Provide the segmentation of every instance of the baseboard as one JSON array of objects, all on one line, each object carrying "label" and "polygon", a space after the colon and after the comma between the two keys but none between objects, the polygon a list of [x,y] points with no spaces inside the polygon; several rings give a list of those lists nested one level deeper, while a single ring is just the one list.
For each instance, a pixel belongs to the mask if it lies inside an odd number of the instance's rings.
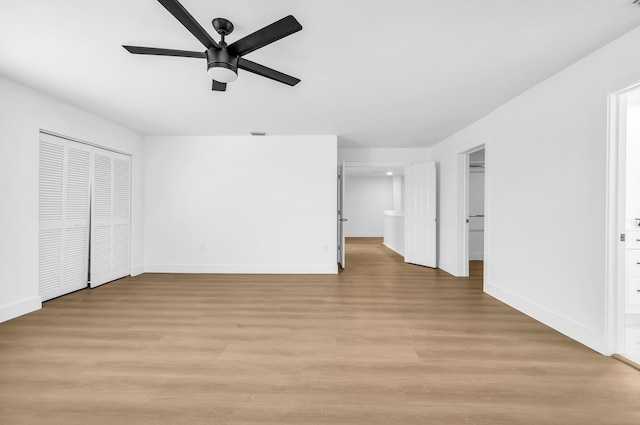
[{"label": "baseboard", "polygon": [[244,264],[240,265],[228,264],[204,264],[200,265],[182,264],[148,264],[144,266],[144,271],[148,273],[193,273],[230,274],[338,274],[337,262],[332,264],[312,264],[308,265],[286,264],[281,265],[275,264]]},{"label": "baseboard", "polygon": [[559,332],[604,355],[606,350],[604,335],[600,335],[596,329],[572,319],[562,314],[553,311],[528,299],[522,297],[494,283],[485,281],[484,291],[489,295],[521,312]]},{"label": "baseboard", "polygon": [[130,269],[130,275],[133,276],[137,276],[144,273],[145,271],[145,266],[143,265],[135,265],[137,266],[132,266]]},{"label": "baseboard", "polygon": [[395,252],[399,255],[403,257],[404,257],[404,255],[401,251],[401,250],[394,248],[394,247],[383,242],[383,245]]},{"label": "baseboard", "polygon": [[40,297],[38,296],[12,304],[0,307],[0,323],[38,310],[42,308],[42,303]]},{"label": "baseboard", "polygon": [[469,260],[473,261],[474,260],[484,260],[484,253],[482,252],[470,252],[469,255]]},{"label": "baseboard", "polygon": [[368,238],[366,237],[375,238],[382,238],[385,236],[382,234],[345,234],[345,238],[351,238],[349,237],[360,238]]}]

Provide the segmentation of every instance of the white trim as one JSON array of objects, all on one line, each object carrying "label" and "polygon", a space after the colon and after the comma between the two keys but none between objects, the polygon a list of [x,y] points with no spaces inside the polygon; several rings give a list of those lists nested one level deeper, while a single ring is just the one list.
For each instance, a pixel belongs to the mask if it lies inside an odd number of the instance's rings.
[{"label": "white trim", "polygon": [[145,271],[145,266],[143,265],[135,265],[137,266],[132,266],[130,269],[130,276],[137,276],[143,274]]},{"label": "white trim", "polygon": [[[618,275],[618,262],[619,254],[616,240],[619,225],[618,221],[619,199],[618,201],[619,168],[618,164],[619,158],[619,140],[618,136],[619,124],[619,107],[620,93],[613,93],[608,96],[608,115],[606,169],[607,179],[606,183],[605,240],[605,327],[606,354],[624,353],[624,321],[620,323],[620,311],[624,312],[624,305],[620,306],[616,301],[619,283],[620,279]],[[623,335],[619,334],[622,329]]]},{"label": "white trim", "polygon": [[42,308],[42,302],[39,296],[24,300],[19,302],[4,306],[0,307],[0,323],[7,321],[12,319],[38,310]]},{"label": "white trim", "polygon": [[112,152],[121,154],[126,155],[131,157],[132,154],[122,151],[107,147],[80,139],[75,138],[67,136],[57,133],[44,129],[40,128],[39,131],[41,133],[71,141],[90,146],[98,148]]},{"label": "white trim", "polygon": [[486,139],[483,146],[485,151],[485,164],[488,165],[488,169],[485,165],[484,194],[484,216],[484,236],[483,234],[484,246],[483,250],[484,254],[483,259],[484,263],[483,270],[483,288],[486,288],[487,284],[490,280],[490,247],[489,241],[491,233],[490,229],[491,225],[491,183],[490,175],[491,177],[494,162],[492,161],[491,156],[490,139]]},{"label": "white trim", "polygon": [[469,277],[469,248],[468,225],[467,221],[468,215],[469,181],[469,150],[458,154],[458,159],[457,163],[458,169],[458,208],[457,221],[458,245],[459,249],[458,254],[458,259],[457,276],[462,277]]},{"label": "white trim", "polygon": [[345,168],[354,167],[403,167],[408,164],[405,162],[344,162]]},{"label": "white trim", "polygon": [[500,286],[485,280],[484,292],[489,295],[521,312],[579,342],[599,352],[602,352],[602,342],[598,335],[596,329],[565,316],[518,295]]},{"label": "white trim", "polygon": [[402,254],[399,250],[388,244],[383,242],[383,245],[393,251],[397,254],[401,256],[403,256],[403,252]]},{"label": "white trim", "polygon": [[470,261],[477,260],[484,260],[484,253],[482,252],[470,252],[469,255],[469,259]]},{"label": "white trim", "polygon": [[338,269],[337,264],[146,264],[144,268],[145,273],[200,273],[223,274],[338,274]]}]

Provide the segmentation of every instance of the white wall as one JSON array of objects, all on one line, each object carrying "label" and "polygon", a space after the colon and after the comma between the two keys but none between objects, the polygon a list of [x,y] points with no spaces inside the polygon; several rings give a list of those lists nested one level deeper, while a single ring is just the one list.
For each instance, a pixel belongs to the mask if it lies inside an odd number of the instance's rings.
[{"label": "white wall", "polygon": [[399,211],[386,211],[384,217],[384,239],[383,244],[397,253],[402,256],[404,256],[404,249],[405,245],[404,240],[405,233],[404,222],[404,212]]},{"label": "white wall", "polygon": [[600,352],[606,351],[605,324],[606,299],[605,276],[605,202],[607,147],[607,95],[640,80],[640,55],[634,54],[640,42],[640,29],[636,29],[507,103],[489,115],[435,146],[432,151],[433,159],[439,162],[440,267],[457,275],[462,269],[458,231],[459,185],[458,154],[486,143],[486,234],[485,291],[516,308]]},{"label": "white wall", "polygon": [[392,209],[395,211],[404,211],[404,176],[400,176],[394,175],[392,179],[393,189],[393,202]]},{"label": "white wall", "polygon": [[383,211],[393,209],[393,181],[391,176],[352,176],[346,175],[345,180],[344,208],[345,216],[348,220],[344,225],[345,237],[382,237],[384,233],[384,218]]},{"label": "white wall", "polygon": [[358,163],[384,163],[415,164],[430,161],[430,148],[340,148],[338,151],[338,159],[339,163],[345,162]]},{"label": "white wall", "polygon": [[205,136],[199,137],[145,137],[145,271],[157,272],[279,273],[337,273],[336,183],[337,136],[231,136],[223,137]]},{"label": "white wall", "polygon": [[125,128],[35,91],[0,77],[0,156],[2,163],[0,170],[0,260],[0,322],[40,308],[38,280],[38,152],[39,129],[44,129],[132,154],[132,237],[131,262],[133,272],[142,269],[143,208],[142,199],[142,165],[143,143],[140,135]]}]

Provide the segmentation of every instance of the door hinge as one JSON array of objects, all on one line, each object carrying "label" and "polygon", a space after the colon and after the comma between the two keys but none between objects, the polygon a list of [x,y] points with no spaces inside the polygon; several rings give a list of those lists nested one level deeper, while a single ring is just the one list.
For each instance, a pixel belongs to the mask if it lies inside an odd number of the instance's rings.
[{"label": "door hinge", "polygon": [[625,241],[625,234],[620,234],[620,241],[623,242]]}]

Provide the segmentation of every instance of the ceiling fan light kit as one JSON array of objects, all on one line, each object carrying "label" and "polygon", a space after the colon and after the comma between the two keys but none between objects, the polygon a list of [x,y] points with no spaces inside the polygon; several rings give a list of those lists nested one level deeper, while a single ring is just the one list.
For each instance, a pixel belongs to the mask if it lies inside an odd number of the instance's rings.
[{"label": "ceiling fan light kit", "polygon": [[126,50],[133,54],[203,58],[207,59],[207,73],[212,79],[212,91],[225,91],[227,83],[235,81],[238,76],[238,68],[291,86],[296,85],[300,80],[296,78],[243,58],[243,56],[301,30],[302,26],[291,14],[229,45],[225,42],[225,37],[233,32],[234,27],[231,22],[223,18],[216,18],[211,22],[214,28],[221,38],[221,42],[216,42],[200,25],[177,0],[157,0],[205,46],[206,52],[189,51],[122,45]]},{"label": "ceiling fan light kit", "polygon": [[238,77],[237,73],[239,57],[230,55],[227,49],[221,49],[213,47],[206,51],[207,65],[207,72],[212,79],[224,83],[234,82]]}]

